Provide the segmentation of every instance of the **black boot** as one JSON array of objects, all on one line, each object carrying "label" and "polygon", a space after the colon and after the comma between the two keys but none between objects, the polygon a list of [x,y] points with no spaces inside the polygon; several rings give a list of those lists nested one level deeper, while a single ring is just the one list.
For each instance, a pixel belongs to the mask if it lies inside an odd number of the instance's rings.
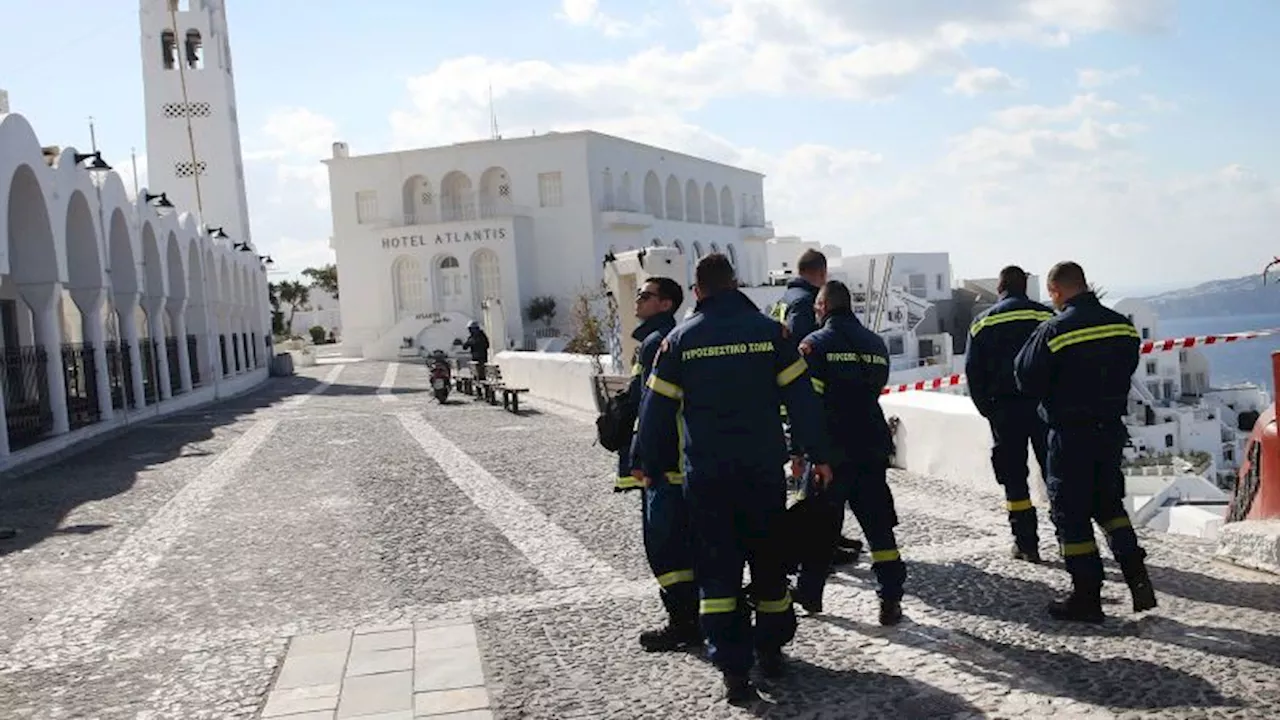
[{"label": "black boot", "polygon": [[1071,595],[1063,599],[1051,602],[1048,606],[1048,614],[1056,620],[1065,621],[1101,623],[1105,620],[1101,605],[1100,594],[1096,592],[1092,593],[1085,593],[1075,590]]},{"label": "black boot", "polygon": [[734,705],[744,705],[749,704],[759,699],[759,695],[747,676],[724,674],[723,679],[727,701]]},{"label": "black boot", "polygon": [[667,626],[657,630],[651,630],[641,633],[639,640],[644,650],[648,652],[668,652],[701,645],[702,637],[700,628],[696,621],[679,623],[673,620],[668,622]]},{"label": "black boot", "polygon": [[767,678],[774,679],[782,676],[785,671],[784,661],[785,657],[781,650],[770,652],[757,652],[756,663],[759,668],[762,675]]},{"label": "black boot", "polygon": [[841,536],[837,542],[837,546],[841,548],[853,551],[856,554],[860,554],[864,547],[863,543],[861,540],[849,538]]},{"label": "black boot", "polygon": [[893,626],[898,624],[903,617],[900,600],[881,600],[879,614],[879,623],[883,626]]},{"label": "black boot", "polygon": [[1142,555],[1116,559],[1120,565],[1125,579],[1131,591],[1134,612],[1141,612],[1153,609],[1157,606],[1157,600]]},{"label": "black boot", "polygon": [[1013,559],[1025,561],[1035,564],[1041,563],[1041,556],[1037,545],[1029,544],[1015,544],[1010,552]]}]

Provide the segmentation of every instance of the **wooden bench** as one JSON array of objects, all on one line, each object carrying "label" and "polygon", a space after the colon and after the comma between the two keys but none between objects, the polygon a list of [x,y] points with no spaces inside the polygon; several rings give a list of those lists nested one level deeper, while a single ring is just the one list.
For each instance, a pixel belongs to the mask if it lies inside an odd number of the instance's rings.
[{"label": "wooden bench", "polygon": [[528,388],[515,388],[503,386],[500,389],[503,394],[503,408],[515,414],[519,415],[519,399],[520,393],[528,392]]}]

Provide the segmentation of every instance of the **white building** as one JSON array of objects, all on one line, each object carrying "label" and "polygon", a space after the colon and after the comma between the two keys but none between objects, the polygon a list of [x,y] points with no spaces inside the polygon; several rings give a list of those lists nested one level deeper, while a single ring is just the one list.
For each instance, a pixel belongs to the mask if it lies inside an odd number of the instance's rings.
[{"label": "white building", "polygon": [[878,291],[884,281],[886,270],[889,274],[889,286],[902,289],[910,295],[933,303],[952,300],[952,272],[948,252],[931,253],[895,253],[859,255],[841,258],[841,270],[855,289],[862,289],[870,282],[870,291]]},{"label": "white building", "polygon": [[[1185,348],[1175,351],[1150,353],[1142,356],[1133,378],[1128,422],[1133,448],[1131,455],[1148,457],[1202,453],[1211,461],[1204,473],[1207,478],[1233,473],[1240,463],[1247,434],[1241,427],[1241,415],[1257,414],[1271,403],[1267,393],[1252,385],[1224,388],[1211,387],[1209,381],[1209,361],[1202,350]],[[1143,341],[1159,339],[1157,314],[1148,302],[1137,299],[1120,299],[1111,306],[1133,322]]]},{"label": "white building", "polygon": [[68,147],[42,146],[23,116],[0,113],[0,346],[2,411],[0,415],[0,470],[45,456],[124,425],[244,392],[267,378],[268,355],[262,342],[267,282],[258,259],[208,235],[198,217],[141,197],[129,200],[119,175],[101,164],[103,158]]},{"label": "white building", "polygon": [[235,243],[249,242],[252,248],[226,15],[223,0],[141,0],[140,9],[149,184],[154,192],[164,192],[173,204],[198,212],[210,228],[219,228]]},{"label": "white building", "polygon": [[773,284],[784,284],[796,275],[796,264],[801,254],[810,249],[821,251],[827,257],[829,273],[833,279],[839,279],[843,281],[844,277],[838,277],[841,267],[842,249],[833,245],[823,245],[815,241],[806,241],[797,236],[784,236],[771,239],[766,244],[766,260],[768,272],[768,281]]},{"label": "white building", "polygon": [[579,131],[352,157],[344,143],[336,143],[328,164],[334,228],[332,243],[343,287],[340,297],[344,352],[365,357],[394,358],[407,342],[422,347],[465,337],[465,320],[482,321],[499,347],[528,344],[527,309],[532,298],[550,296],[558,300],[553,328],[568,328],[573,298],[582,290],[600,288],[605,255],[650,246],[669,246],[681,249],[686,284],[697,259],[713,251],[729,255],[744,282],[761,285],[767,276],[765,243],[774,233],[765,219],[762,174],[590,131]]}]

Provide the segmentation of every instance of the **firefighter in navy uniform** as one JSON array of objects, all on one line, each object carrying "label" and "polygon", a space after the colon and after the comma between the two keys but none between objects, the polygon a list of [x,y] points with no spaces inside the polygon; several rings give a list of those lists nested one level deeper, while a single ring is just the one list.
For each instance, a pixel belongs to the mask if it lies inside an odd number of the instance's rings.
[{"label": "firefighter in navy uniform", "polygon": [[1069,597],[1051,603],[1047,611],[1054,619],[1093,622],[1104,620],[1100,596],[1104,570],[1091,522],[1095,520],[1107,535],[1108,544],[1130,588],[1136,613],[1156,607],[1156,598],[1144,562],[1145,556],[1123,505],[1125,491],[1121,463],[1128,432],[1123,422],[1133,373],[1139,363],[1140,334],[1126,317],[1104,306],[1088,287],[1082,267],[1072,261],[1056,264],[1047,275],[1047,291],[1060,314],[1039,326],[1015,359],[1015,374],[1020,391],[1039,400],[1041,414],[1048,425],[1047,478],[1052,514],[1066,566],[1074,587]]},{"label": "firefighter in navy uniform", "polygon": [[[828,482],[832,473],[825,463],[826,439],[819,405],[806,372],[806,365],[778,323],[767,317],[739,289],[733,268],[725,256],[716,252],[701,259],[696,270],[697,312],[664,339],[639,412],[640,459],[647,482],[654,483],[677,461],[684,470],[685,490],[694,537],[695,573],[700,596],[700,617],[710,660],[722,671],[728,699],[736,705],[759,698],[747,675],[755,663],[767,678],[783,673],[782,647],[794,637],[796,622],[776,530],[785,512],[786,490],[782,466],[788,450],[778,419],[778,408],[785,403],[792,422],[795,444],[812,459],[819,482]],[[743,562],[750,563],[755,626],[742,591]]]},{"label": "firefighter in navy uniform", "polygon": [[[801,254],[796,263],[797,276],[788,282],[782,297],[772,308],[774,317],[786,326],[791,342],[796,345],[820,326],[815,313],[815,303],[819,290],[827,282],[828,272],[827,258],[822,252],[810,248]],[[834,555],[834,564],[842,565],[856,562],[863,548],[862,541],[838,535],[837,541],[839,548]],[[843,527],[843,514],[840,515],[840,527]]]},{"label": "firefighter in navy uniform", "polygon": [[[619,451],[619,477],[614,491],[640,490],[644,547],[650,567],[659,585],[661,598],[668,615],[668,624],[662,629],[646,631],[640,635],[641,646],[648,651],[665,651],[701,645],[702,637],[698,622],[698,599],[693,570],[692,543],[683,492],[683,478],[676,463],[672,463],[662,477],[645,488],[638,471],[639,442],[634,438]],[[638,342],[628,399],[638,408],[644,384],[652,370],[659,345],[676,324],[674,314],[683,301],[683,291],[678,283],[667,277],[654,277],[645,282],[635,300],[635,316],[642,321],[632,335]]]},{"label": "firefighter in navy uniform", "polygon": [[1031,500],[1028,484],[1028,442],[1032,448],[1043,477],[1047,478],[1045,457],[1048,429],[1038,415],[1037,401],[1018,392],[1012,361],[1039,324],[1054,317],[1050,308],[1027,298],[1027,274],[1018,266],[1007,266],[1000,271],[998,288],[1000,300],[972,323],[965,361],[965,371],[972,401],[981,415],[988,420],[993,438],[991,458],[994,474],[1004,490],[1008,519],[1014,539],[1013,558],[1040,562],[1037,514]]},{"label": "firefighter in navy uniform", "polygon": [[853,314],[849,287],[838,281],[830,281],[818,292],[817,313],[824,326],[802,340],[799,349],[808,364],[812,385],[823,401],[833,474],[832,484],[816,495],[830,528],[825,542],[817,543],[802,562],[795,598],[809,612],[822,612],[822,595],[846,501],[850,504],[869,544],[881,602],[879,618],[881,625],[896,625],[901,619],[901,601],[906,570],[897,547],[893,529],[898,522],[887,478],[890,450],[890,432],[878,399],[889,378],[889,354],[884,339],[861,324]]}]

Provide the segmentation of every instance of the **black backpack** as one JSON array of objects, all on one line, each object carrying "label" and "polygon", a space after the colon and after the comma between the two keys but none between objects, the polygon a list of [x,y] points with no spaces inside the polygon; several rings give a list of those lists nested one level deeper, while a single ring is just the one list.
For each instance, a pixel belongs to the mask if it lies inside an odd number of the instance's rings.
[{"label": "black backpack", "polygon": [[612,452],[616,452],[630,443],[636,418],[635,413],[631,406],[629,388],[624,388],[605,401],[604,412],[599,415],[596,422],[598,440],[601,446]]}]

